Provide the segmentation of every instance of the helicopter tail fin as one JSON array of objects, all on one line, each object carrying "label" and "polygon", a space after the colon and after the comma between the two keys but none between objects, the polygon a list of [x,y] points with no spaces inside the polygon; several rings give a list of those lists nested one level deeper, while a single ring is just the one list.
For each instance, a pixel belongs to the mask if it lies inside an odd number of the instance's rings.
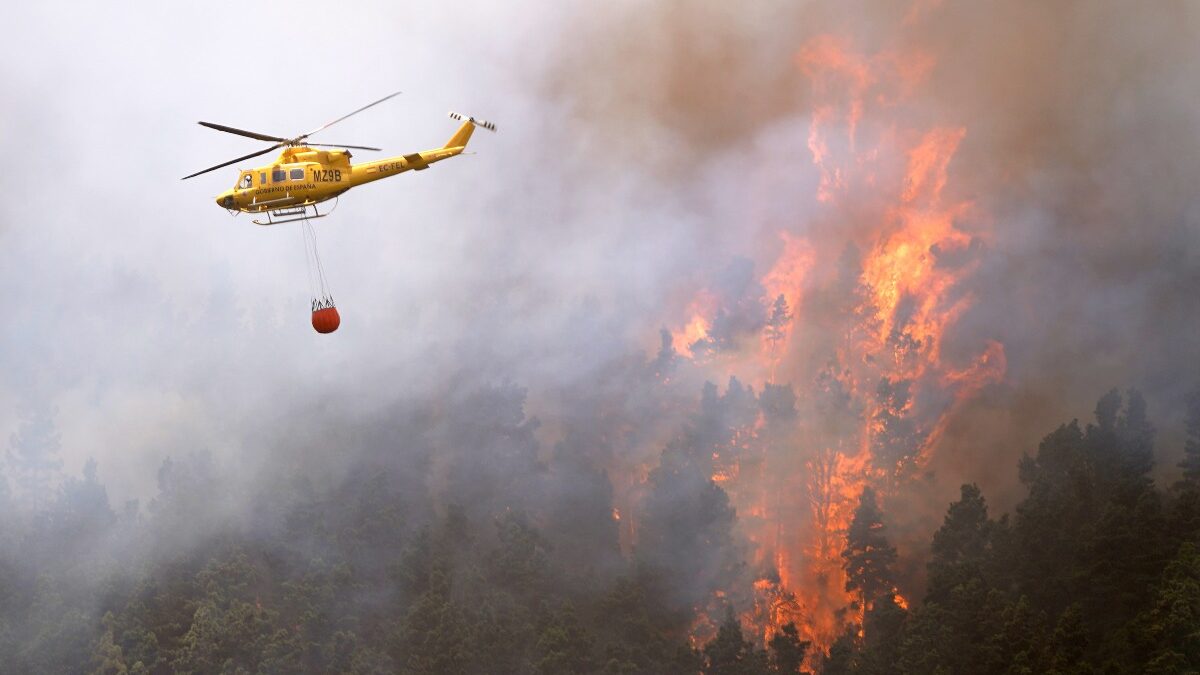
[{"label": "helicopter tail fin", "polygon": [[475,119],[474,117],[464,116],[458,113],[450,112],[449,116],[453,119],[462,121],[463,123],[444,147],[465,147],[470,139],[474,129],[479,126],[495,133],[497,127],[492,123]]}]

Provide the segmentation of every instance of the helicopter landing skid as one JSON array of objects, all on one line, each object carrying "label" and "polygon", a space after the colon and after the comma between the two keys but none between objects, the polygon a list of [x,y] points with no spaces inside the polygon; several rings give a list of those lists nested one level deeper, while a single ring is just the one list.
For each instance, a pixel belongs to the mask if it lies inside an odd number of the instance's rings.
[{"label": "helicopter landing skid", "polygon": [[309,220],[324,217],[333,209],[324,213],[320,213],[315,202],[296,206],[267,211],[267,222],[256,219],[251,222],[261,226],[275,225],[303,220]]}]

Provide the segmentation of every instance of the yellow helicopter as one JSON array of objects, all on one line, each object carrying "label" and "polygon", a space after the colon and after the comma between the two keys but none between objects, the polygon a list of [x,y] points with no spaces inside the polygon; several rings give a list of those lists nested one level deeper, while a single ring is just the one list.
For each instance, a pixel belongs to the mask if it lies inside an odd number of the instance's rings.
[{"label": "yellow helicopter", "polygon": [[[412,170],[424,170],[434,163],[462,153],[477,126],[495,132],[495,124],[451,112],[450,117],[463,123],[443,147],[352,165],[350,149],[376,151],[381,148],[352,145],[309,143],[307,139],[312,135],[402,93],[396,92],[308,132],[292,138],[274,136],[201,121],[201,126],[276,144],[263,150],[243,156],[183,177],[187,179],[284,148],[273,164],[242,171],[235,186],[216,197],[216,204],[232,212],[266,213],[266,221],[254,220],[257,225],[271,225],[323,217],[330,212],[320,212],[317,205],[339,196],[354,187]],[[316,147],[339,148],[335,150],[320,150]]]}]

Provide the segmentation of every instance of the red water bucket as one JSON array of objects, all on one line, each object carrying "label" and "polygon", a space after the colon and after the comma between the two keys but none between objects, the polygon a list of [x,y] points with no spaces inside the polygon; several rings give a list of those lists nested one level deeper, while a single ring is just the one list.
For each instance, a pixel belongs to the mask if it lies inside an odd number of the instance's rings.
[{"label": "red water bucket", "polygon": [[337,330],[340,324],[340,315],[335,307],[328,307],[313,311],[312,316],[312,324],[314,328],[318,333],[325,334],[331,333]]}]

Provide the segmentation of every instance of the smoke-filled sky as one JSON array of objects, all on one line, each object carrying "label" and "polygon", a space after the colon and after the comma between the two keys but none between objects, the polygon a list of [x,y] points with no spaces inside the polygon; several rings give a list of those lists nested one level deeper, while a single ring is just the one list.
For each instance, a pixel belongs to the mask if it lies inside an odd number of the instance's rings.
[{"label": "smoke-filled sky", "polygon": [[[1016,458],[1061,420],[1088,416],[1096,398],[1113,385],[1141,387],[1169,439],[1183,392],[1200,380],[1200,86],[1200,9],[1189,3],[1062,2],[1046,4],[920,2],[894,11],[875,3],[625,2],[567,6],[562,3],[384,3],[347,10],[327,3],[230,3],[219,7],[145,3],[90,7],[50,2],[9,7],[9,35],[0,49],[0,146],[11,164],[0,209],[0,280],[8,291],[0,347],[0,437],[7,438],[29,409],[55,409],[68,473],[93,455],[114,500],[148,496],[164,456],[201,447],[252,476],[270,445],[283,445],[329,420],[368,416],[399,400],[437,400],[473,382],[513,381],[530,388],[531,408],[552,435],[559,405],[548,392],[587,379],[616,357],[657,347],[658,327],[683,325],[689,299],[741,258],[763,273],[774,262],[782,229],[831,245],[856,225],[853,215],[820,210],[814,198],[821,178],[808,147],[814,92],[796,54],[811,38],[832,33],[863,54],[922,53],[929,64],[898,125],[963,127],[966,133],[949,167],[948,192],[975,205],[982,252],[962,291],[974,300],[946,337],[946,357],[973,355],[983,339],[1004,343],[1009,371],[952,420],[940,468],[954,479],[1012,484]],[[259,228],[216,207],[212,197],[234,183],[233,167],[182,182],[178,177],[259,148],[258,143],[198,127],[199,119],[280,135],[300,133],[399,88],[405,94],[320,134],[319,142],[378,145],[391,155],[439,146],[455,131],[447,109],[496,122],[500,133],[476,132],[467,156],[355,190],[317,228],[322,256],[344,323],[335,335],[317,336],[308,325],[308,291],[301,234],[295,226]],[[895,91],[874,83],[864,117],[880,114]]]}]

